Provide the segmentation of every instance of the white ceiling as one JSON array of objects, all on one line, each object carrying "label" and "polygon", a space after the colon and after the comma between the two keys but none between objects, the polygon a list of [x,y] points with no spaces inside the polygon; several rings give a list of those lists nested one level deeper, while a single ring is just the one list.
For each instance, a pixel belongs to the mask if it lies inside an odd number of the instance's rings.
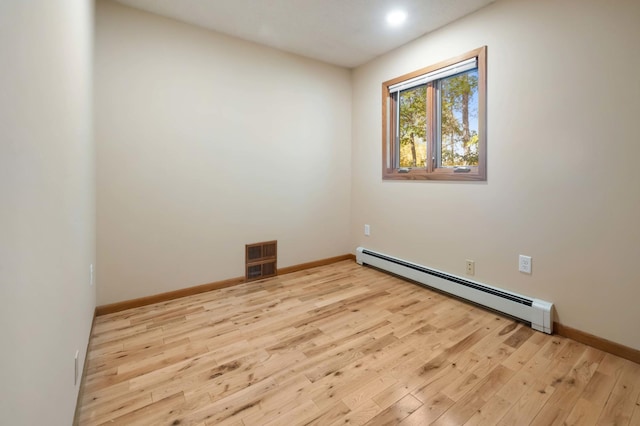
[{"label": "white ceiling", "polygon": [[[474,11],[495,0],[116,0],[121,3],[240,38],[337,65],[351,68],[357,66]],[[393,29],[386,24],[385,17],[391,9],[405,9],[409,17],[403,26]]]}]

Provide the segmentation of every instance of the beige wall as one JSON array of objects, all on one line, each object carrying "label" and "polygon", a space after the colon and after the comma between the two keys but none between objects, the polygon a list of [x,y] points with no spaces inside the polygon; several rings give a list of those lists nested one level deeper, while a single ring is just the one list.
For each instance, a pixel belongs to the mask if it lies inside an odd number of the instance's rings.
[{"label": "beige wall", "polygon": [[[474,259],[478,281],[556,303],[559,322],[640,350],[640,309],[640,274],[637,267],[640,250],[640,190],[637,173],[640,154],[637,125],[640,114],[640,58],[638,54],[640,5],[637,1],[546,0],[542,1],[499,1],[486,8],[361,67],[354,71],[353,104],[352,187],[352,229],[353,243],[464,276],[465,259]],[[381,135],[380,88],[383,81],[484,45],[488,45],[488,181],[484,183],[388,182],[381,181]],[[533,275],[520,274],[517,268],[518,253],[533,256]],[[371,237],[363,237],[363,224],[371,224]]]},{"label": "beige wall", "polygon": [[0,423],[8,425],[71,425],[78,389],[74,382],[74,357],[77,349],[80,353],[80,369],[83,363],[95,304],[95,286],[90,285],[89,265],[95,262],[94,153],[91,130],[92,2],[87,0],[29,1],[0,1],[0,328]]},{"label": "beige wall", "polygon": [[96,8],[96,114],[98,214],[97,218],[99,275],[98,304],[115,302],[244,275],[244,244],[277,238],[280,268],[350,252],[350,165],[351,87],[349,71],[235,39],[106,1],[98,1]]}]

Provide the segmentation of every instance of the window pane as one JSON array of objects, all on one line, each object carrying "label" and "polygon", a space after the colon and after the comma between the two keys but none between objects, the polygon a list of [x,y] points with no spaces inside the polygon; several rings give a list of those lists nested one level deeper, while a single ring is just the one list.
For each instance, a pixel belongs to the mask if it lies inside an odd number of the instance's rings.
[{"label": "window pane", "polygon": [[470,166],[478,166],[478,73],[475,69],[439,81],[439,134],[438,163],[439,167]]},{"label": "window pane", "polygon": [[426,84],[400,92],[399,111],[399,167],[426,167],[426,162],[427,145],[426,142]]}]

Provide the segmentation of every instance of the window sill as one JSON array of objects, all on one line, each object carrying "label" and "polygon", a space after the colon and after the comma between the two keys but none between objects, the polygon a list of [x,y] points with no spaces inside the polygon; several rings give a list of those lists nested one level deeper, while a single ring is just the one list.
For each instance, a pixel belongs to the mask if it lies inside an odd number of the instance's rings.
[{"label": "window sill", "polygon": [[400,180],[417,181],[424,180],[447,181],[486,181],[486,175],[476,167],[472,167],[469,172],[456,172],[452,169],[438,169],[433,172],[428,172],[426,169],[416,168],[401,172],[397,169],[387,169],[383,170],[383,180]]}]

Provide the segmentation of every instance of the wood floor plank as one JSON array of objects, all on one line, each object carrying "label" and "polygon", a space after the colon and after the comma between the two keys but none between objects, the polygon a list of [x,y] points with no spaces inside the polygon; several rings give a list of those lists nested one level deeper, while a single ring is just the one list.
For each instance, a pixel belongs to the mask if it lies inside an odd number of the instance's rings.
[{"label": "wood floor plank", "polygon": [[403,420],[399,424],[403,426],[420,426],[430,424],[434,422],[456,402],[441,394],[437,394],[427,402],[426,402],[419,408]]},{"label": "wood floor plank", "polygon": [[495,426],[500,420],[508,412],[512,405],[512,403],[497,395],[494,395],[488,399],[485,404],[480,407],[475,414],[464,423],[465,426]]},{"label": "wood floor plank", "polygon": [[384,391],[398,382],[396,378],[389,374],[384,374],[382,375],[377,375],[370,380],[365,382],[362,387],[359,388],[342,398],[342,402],[350,409],[355,409],[364,403],[368,401],[382,390]]},{"label": "wood floor plank", "polygon": [[409,394],[388,408],[378,414],[365,424],[367,425],[386,426],[395,425],[399,423],[422,406],[421,402],[411,395]]},{"label": "wood floor plank", "polygon": [[639,398],[637,402],[636,401],[636,406],[633,413],[630,421],[630,425],[635,426],[639,426],[640,424],[640,395]]},{"label": "wood floor plank", "polygon": [[319,410],[318,414],[313,413],[305,418],[303,416],[299,419],[293,419],[291,423],[298,423],[307,426],[322,426],[333,423],[337,421],[350,413],[351,409],[341,402],[340,402],[325,410]]},{"label": "wood floor plank", "polygon": [[640,397],[640,365],[625,360],[624,365],[613,388],[598,420],[597,424],[630,424],[631,419]]},{"label": "wood floor plank", "polygon": [[115,416],[110,420],[103,423],[112,423],[125,425],[128,424],[140,424],[144,422],[148,424],[153,424],[171,418],[174,411],[177,407],[185,402],[184,397],[181,392],[163,399],[149,404],[122,415],[118,416]]},{"label": "wood floor plank", "polygon": [[514,403],[502,419],[496,424],[502,426],[518,424],[523,419],[527,419],[528,424],[531,419],[535,417],[541,407],[552,397],[554,390],[553,386],[546,386],[540,381],[534,380],[519,399]]},{"label": "wood floor plank", "polygon": [[[553,398],[545,404],[536,416],[531,424],[533,426],[543,426],[559,424],[563,424],[570,411],[566,407],[573,407],[595,373],[604,355],[601,351],[590,348],[585,348],[581,351],[567,346],[575,354],[582,353],[570,370],[555,387]],[[572,358],[561,358],[562,359],[574,359]]]},{"label": "wood floor plank", "polygon": [[381,412],[380,408],[374,401],[370,400],[360,405],[357,409],[349,411],[349,413],[330,424],[330,426],[347,425],[364,425],[372,418],[376,415]]},{"label": "wood floor plank", "polygon": [[333,424],[472,425],[521,424],[549,425],[640,424],[640,365],[563,338],[533,331],[530,327],[475,306],[348,260],[334,264],[97,317],[92,332],[79,415],[79,425],[110,424],[137,425],[329,425]]},{"label": "wood floor plank", "polygon": [[250,408],[255,408],[255,410],[248,410],[242,414],[242,419],[245,424],[266,424],[280,419],[285,424],[284,419],[296,412],[300,417],[304,416],[296,411],[302,406],[304,412],[308,415],[312,413],[318,414],[320,411],[315,404],[309,397],[311,384],[304,375],[296,375],[262,395],[258,405]]},{"label": "wood floor plank", "polygon": [[589,382],[579,399],[571,410],[565,422],[567,425],[595,425],[614,386],[616,381],[614,377],[609,376],[598,371],[596,371]]},{"label": "wood floor plank", "polygon": [[147,406],[152,404],[154,400],[150,392],[140,392],[136,395],[130,395],[128,394],[124,397],[112,399],[106,403],[99,404],[85,410],[81,417],[81,421],[86,424],[100,424],[108,420],[119,417],[125,414]]},{"label": "wood floor plank", "polygon": [[479,394],[476,393],[467,395],[461,400],[455,403],[431,424],[439,426],[450,425],[462,425],[469,419],[485,404],[485,401]]}]

